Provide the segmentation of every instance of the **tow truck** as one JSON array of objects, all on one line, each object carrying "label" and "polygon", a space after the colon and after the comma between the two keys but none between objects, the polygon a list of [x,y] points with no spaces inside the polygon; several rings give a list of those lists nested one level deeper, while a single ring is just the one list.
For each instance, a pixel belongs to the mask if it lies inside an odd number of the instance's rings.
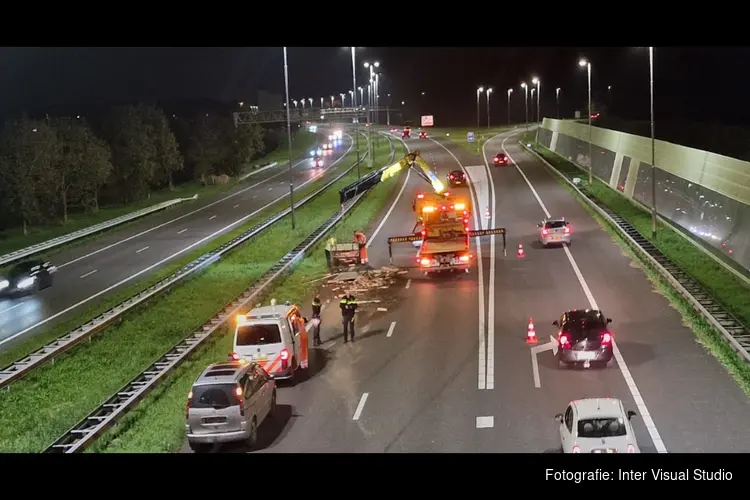
[{"label": "tow truck", "polygon": [[414,229],[416,231],[419,225],[423,223],[432,216],[437,216],[443,213],[454,219],[464,218],[464,224],[468,224],[472,212],[472,208],[470,198],[453,192],[444,191],[443,194],[418,192],[412,207],[416,214],[416,223]]}]

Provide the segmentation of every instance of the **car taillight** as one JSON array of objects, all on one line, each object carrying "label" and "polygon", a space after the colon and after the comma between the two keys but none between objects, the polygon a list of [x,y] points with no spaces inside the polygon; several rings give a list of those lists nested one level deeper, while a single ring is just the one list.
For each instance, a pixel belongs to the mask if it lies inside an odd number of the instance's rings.
[{"label": "car taillight", "polygon": [[470,258],[469,255],[463,255],[459,257],[459,261],[464,262],[469,262]]},{"label": "car taillight", "polygon": [[546,229],[542,229],[542,233],[543,235],[547,235],[549,234],[549,230],[545,228]]},{"label": "car taillight", "polygon": [[572,453],[580,453],[581,451],[579,446],[575,445],[574,445],[572,449]]},{"label": "car taillight", "polygon": [[424,258],[420,260],[420,264],[423,266],[429,266],[430,264],[430,260],[426,258]]},{"label": "car taillight", "polygon": [[628,444],[627,449],[627,453],[635,453],[635,448],[632,444]]},{"label": "car taillight", "polygon": [[601,343],[603,344],[607,344],[611,343],[612,339],[612,337],[611,333],[607,332],[606,332],[602,334],[602,338]]},{"label": "car taillight", "polygon": [[499,162],[500,161],[499,158],[495,158],[494,160],[495,162]]},{"label": "car taillight", "polygon": [[235,352],[234,352],[230,354],[230,358],[235,361],[238,361],[240,358],[239,354]]},{"label": "car taillight", "polygon": [[193,395],[192,389],[188,395],[187,401],[186,404],[186,409],[185,418],[187,419],[189,415],[189,410],[191,406]]},{"label": "car taillight", "polygon": [[424,198],[424,194],[420,193],[417,196],[418,199],[422,199]]},{"label": "car taillight", "polygon": [[286,349],[282,349],[280,353],[280,356],[282,361],[290,359],[289,358],[289,351]]},{"label": "car taillight", "polygon": [[244,407],[243,402],[243,391],[242,387],[238,386],[236,386],[235,391],[235,395],[239,403],[240,415],[243,416],[245,415]]},{"label": "car taillight", "polygon": [[559,343],[561,347],[565,347],[570,345],[570,340],[568,336],[569,335],[563,334],[559,336]]},{"label": "car taillight", "polygon": [[453,174],[450,174],[449,177],[450,179],[454,179],[454,178]]},{"label": "car taillight", "polygon": [[426,234],[426,231],[424,230],[423,229],[420,233],[423,238]]},{"label": "car taillight", "polygon": [[565,227],[564,229],[564,233],[566,234],[570,234],[570,232],[571,232],[569,227]]}]

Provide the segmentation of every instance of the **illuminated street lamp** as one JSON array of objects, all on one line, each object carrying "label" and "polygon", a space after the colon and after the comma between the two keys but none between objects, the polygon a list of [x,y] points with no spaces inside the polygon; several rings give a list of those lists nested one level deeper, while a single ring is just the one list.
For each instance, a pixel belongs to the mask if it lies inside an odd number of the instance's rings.
[{"label": "illuminated street lamp", "polygon": [[[289,162],[290,203],[291,219],[292,230],[295,228],[294,200],[293,196],[294,192],[292,163],[291,128],[291,113],[289,105],[289,83],[288,72],[287,51],[287,47],[283,47],[284,72],[285,86],[285,103],[287,119],[288,158]],[[294,100],[295,108],[297,104]]]},{"label": "illuminated street lamp", "polygon": [[304,109],[305,107],[306,98],[302,98],[301,101],[302,108]]},{"label": "illuminated street lamp", "polygon": [[320,100],[320,108],[323,109],[324,107],[324,97],[321,97]]},{"label": "illuminated street lamp", "polygon": [[330,96],[331,102],[331,108],[335,107],[334,106],[335,99],[333,95]]},{"label": "illuminated street lamp", "polygon": [[291,101],[293,102],[295,109],[298,107],[298,101],[296,100]]},{"label": "illuminated street lamp", "polygon": [[346,93],[340,93],[342,108],[345,106],[345,99]]},{"label": "illuminated street lamp", "polygon": [[364,98],[363,94],[364,90],[362,86],[358,87],[359,92],[360,96],[360,104],[363,104],[364,102]]},{"label": "illuminated street lamp", "polygon": [[477,108],[477,128],[481,127],[480,126],[480,96],[483,91],[485,87],[481,86],[477,88],[476,96]]},{"label": "illuminated street lamp", "polygon": [[592,151],[592,96],[591,76],[592,72],[591,63],[585,59],[581,59],[578,66],[587,68],[588,94],[588,124],[589,138],[588,143],[589,171],[589,184],[593,184],[593,177],[592,168],[593,164]]},{"label": "illuminated street lamp", "polygon": [[525,94],[525,125],[526,133],[528,133],[528,87],[526,83],[522,81],[521,86],[524,90]]},{"label": "illuminated street lamp", "polygon": [[350,99],[352,103],[352,107],[357,107],[355,106],[354,97],[354,92],[353,90],[349,90],[348,92],[350,97]]},{"label": "illuminated street lamp", "polygon": [[507,91],[507,112],[508,124],[511,124],[510,109],[511,95],[514,89],[510,88]]},{"label": "illuminated street lamp", "polygon": [[559,102],[560,95],[561,89],[559,86],[557,89],[556,87],[556,107],[557,111],[556,115],[557,119],[560,119]]},{"label": "illuminated street lamp", "polygon": [[313,98],[308,98],[309,103],[311,108],[313,107]]},{"label": "illuminated street lamp", "polygon": [[537,122],[538,122],[535,139],[535,142],[538,142],[539,129],[541,126],[540,103],[541,99],[541,93],[540,88],[541,82],[538,77],[532,77],[532,83],[536,85],[536,91],[537,97],[536,95],[537,103]]},{"label": "illuminated street lamp", "polygon": [[487,112],[488,128],[490,128],[490,98],[493,91],[493,87],[492,89],[491,87],[487,89]]},{"label": "illuminated street lamp", "polygon": [[656,238],[657,224],[656,199],[656,178],[655,155],[655,129],[654,106],[654,47],[649,47],[649,59],[650,81],[650,111],[651,133],[651,159],[652,205],[651,209],[652,227],[652,236]]}]

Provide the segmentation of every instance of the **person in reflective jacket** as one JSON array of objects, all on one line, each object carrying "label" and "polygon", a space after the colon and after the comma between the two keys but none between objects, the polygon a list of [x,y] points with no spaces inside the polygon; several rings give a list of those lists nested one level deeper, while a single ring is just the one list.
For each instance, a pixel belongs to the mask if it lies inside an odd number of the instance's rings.
[{"label": "person in reflective jacket", "polygon": [[354,341],[354,317],[357,307],[356,298],[349,291],[345,296],[340,299],[340,306],[342,313],[342,320],[344,331],[344,343],[348,342],[349,337],[353,343]]},{"label": "person in reflective jacket", "polygon": [[316,294],[312,302],[312,317],[316,324],[314,331],[313,342],[315,346],[321,345],[320,333],[321,327],[321,302],[319,296]]},{"label": "person in reflective jacket", "polygon": [[328,268],[331,270],[332,266],[332,253],[334,250],[336,243],[335,237],[331,237],[326,241],[325,248],[325,255]]}]

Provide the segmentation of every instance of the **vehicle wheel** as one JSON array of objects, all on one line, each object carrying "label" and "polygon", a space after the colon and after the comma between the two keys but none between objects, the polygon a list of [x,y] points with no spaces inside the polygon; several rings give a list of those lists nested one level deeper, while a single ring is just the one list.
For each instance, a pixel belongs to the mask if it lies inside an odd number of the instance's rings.
[{"label": "vehicle wheel", "polygon": [[558,368],[561,369],[566,369],[568,368],[568,364],[563,361],[558,359]]},{"label": "vehicle wheel", "polygon": [[258,433],[257,422],[256,418],[254,416],[251,424],[249,433],[248,437],[246,441],[247,445],[250,449],[254,449],[257,444]]},{"label": "vehicle wheel", "polygon": [[213,445],[204,443],[197,443],[189,442],[189,446],[192,451],[196,453],[207,453],[211,449]]},{"label": "vehicle wheel", "polygon": [[272,396],[269,414],[272,418],[276,412],[277,404],[277,393],[275,389],[272,394]]},{"label": "vehicle wheel", "polygon": [[572,243],[572,241],[568,242],[567,241],[567,246],[570,247],[571,247]]},{"label": "vehicle wheel", "polygon": [[465,269],[465,273],[469,273],[471,271],[469,269]]}]

